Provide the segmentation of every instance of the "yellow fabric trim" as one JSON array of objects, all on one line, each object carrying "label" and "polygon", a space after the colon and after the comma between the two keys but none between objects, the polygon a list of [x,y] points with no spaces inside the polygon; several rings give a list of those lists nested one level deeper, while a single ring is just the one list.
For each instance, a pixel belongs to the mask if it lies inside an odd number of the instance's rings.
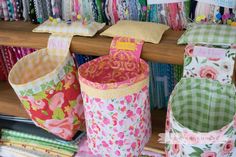
[{"label": "yellow fabric trim", "polygon": [[149,78],[146,79],[134,84],[134,85],[122,88],[113,89],[103,90],[92,87],[87,85],[81,81],[80,80],[81,90],[84,92],[89,96],[104,99],[110,99],[123,97],[130,94],[138,92],[146,85],[149,85]]},{"label": "yellow fabric trim", "polygon": [[116,49],[125,50],[135,51],[136,47],[136,44],[135,43],[121,42],[117,42],[116,45]]}]

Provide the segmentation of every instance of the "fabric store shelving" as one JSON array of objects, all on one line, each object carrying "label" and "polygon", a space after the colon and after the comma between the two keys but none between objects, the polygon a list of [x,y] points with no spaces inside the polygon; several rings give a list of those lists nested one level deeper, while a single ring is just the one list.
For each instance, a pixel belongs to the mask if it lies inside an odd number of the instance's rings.
[{"label": "fabric store shelving", "polygon": [[[32,24],[28,22],[16,21],[18,22],[0,22],[0,45],[13,46],[17,46],[35,48],[44,48],[47,46],[47,42],[49,35],[48,33],[33,33],[32,31],[37,25]],[[182,35],[183,31],[176,31],[168,30],[164,35],[162,40],[160,44],[145,43],[143,49],[141,57],[146,60],[156,61],[162,63],[179,64],[183,64],[183,58],[184,46],[180,46],[176,44],[178,38]],[[72,42],[71,49],[72,52],[78,52],[81,54],[92,55],[99,56],[108,54],[110,45],[112,38],[99,36],[99,32],[95,37],[91,38],[87,37],[77,37],[79,36],[74,37]],[[105,27],[104,29],[109,28]]]},{"label": "fabric store shelving", "polygon": [[[27,114],[20,103],[20,102],[17,97],[13,90],[10,86],[8,82],[0,82],[0,114],[6,115],[19,116],[17,117],[29,118]],[[165,125],[166,110],[155,110],[153,111],[152,112],[152,137],[151,137],[149,142],[146,146],[145,149],[155,151],[159,153],[164,153],[164,144],[162,144],[158,143],[159,135],[159,133],[164,133]]]},{"label": "fabric store shelving", "polygon": [[[33,33],[32,30],[37,26],[27,22],[17,21],[19,22],[0,22],[0,45],[11,46],[27,47],[34,48],[45,48],[47,45],[48,33]],[[183,58],[184,46],[180,46],[176,45],[177,39],[181,36],[183,32],[176,32],[169,29],[164,35],[162,39],[160,44],[145,43],[143,49],[141,57],[146,60],[155,61],[162,63],[181,64],[183,63]],[[99,56],[108,54],[110,45],[112,38],[98,36],[99,32],[95,37],[91,38],[87,37],[74,37],[72,42],[71,49],[72,52],[79,52],[80,54],[91,55]],[[0,83],[0,114],[11,115],[28,118],[28,116],[21,105],[14,92],[8,83],[2,82],[4,83]],[[165,123],[165,117],[166,111],[162,110],[153,110],[152,113],[152,121],[153,133],[151,138],[145,149],[155,151],[164,154],[164,144],[158,143],[159,133],[164,133]],[[103,28],[106,29],[107,27]]]},{"label": "fabric store shelving", "polygon": [[7,115],[17,116],[18,117],[29,118],[27,114],[24,110],[22,105],[21,104],[14,91],[11,87],[7,81],[0,81],[0,114]]},{"label": "fabric store shelving", "polygon": [[[36,48],[44,48],[47,46],[47,42],[49,35],[48,33],[33,33],[32,30],[37,26],[27,22],[17,21],[19,22],[0,22],[0,45],[13,46],[25,47]],[[178,38],[182,35],[183,31],[175,31],[169,30],[165,32],[160,44],[145,43],[143,49],[141,57],[146,60],[159,62],[160,63],[179,64],[183,64],[183,60],[184,46],[176,45]],[[72,42],[71,49],[72,52],[79,52],[80,54],[91,55],[99,56],[108,54],[110,45],[112,38],[98,36],[99,32],[95,37],[91,38],[87,37],[74,37]],[[19,100],[10,86],[7,82],[0,82],[0,114],[8,115],[12,115],[27,118],[29,118],[21,105]],[[150,150],[156,151],[163,154],[164,152],[164,144],[158,143],[159,133],[164,133],[165,123],[165,118],[166,110],[153,110],[152,113],[152,129],[153,133],[151,138],[145,149]]]}]

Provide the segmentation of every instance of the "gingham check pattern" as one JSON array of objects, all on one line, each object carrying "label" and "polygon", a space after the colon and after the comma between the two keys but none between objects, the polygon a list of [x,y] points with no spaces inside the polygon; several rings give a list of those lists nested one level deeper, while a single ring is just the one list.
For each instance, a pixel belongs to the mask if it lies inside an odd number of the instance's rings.
[{"label": "gingham check pattern", "polygon": [[178,40],[178,44],[185,44],[190,43],[199,44],[203,44],[222,45],[227,45],[236,44],[236,28],[226,25],[194,25],[182,35],[180,39]]},{"label": "gingham check pattern", "polygon": [[172,94],[171,105],[174,117],[180,123],[184,126],[194,131],[206,132],[213,131],[219,129],[233,121],[233,117],[236,111],[236,96],[235,89],[234,85],[222,85],[216,81],[206,79],[190,78],[183,78],[178,84]]},{"label": "gingham check pattern", "polygon": [[[57,34],[59,35],[52,35],[50,36],[47,49],[42,49],[35,52],[22,58],[21,60],[16,63],[10,72],[9,77],[9,81],[18,96],[23,96],[27,95],[27,96],[38,93],[43,91],[42,85],[49,84],[49,82],[53,82],[55,86],[66,74],[65,66],[74,66],[74,62],[69,52],[70,43],[71,43],[72,36],[67,36]],[[31,91],[30,95],[27,91]]]}]

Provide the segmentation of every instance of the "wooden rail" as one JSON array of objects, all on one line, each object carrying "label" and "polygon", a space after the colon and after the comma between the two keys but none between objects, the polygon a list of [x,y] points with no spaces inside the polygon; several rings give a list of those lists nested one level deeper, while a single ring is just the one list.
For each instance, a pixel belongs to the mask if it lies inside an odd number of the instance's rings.
[{"label": "wooden rail", "polygon": [[[17,21],[19,22],[0,22],[0,45],[13,46],[25,47],[36,48],[46,48],[49,35],[48,33],[33,33],[32,30],[37,26],[27,22]],[[179,64],[183,64],[183,60],[184,46],[180,46],[175,43],[177,43],[177,39],[181,36],[183,32],[177,31],[168,30],[164,34],[160,44],[145,43],[143,49],[141,57],[146,60],[155,61],[162,63]],[[79,37],[77,36],[73,38],[71,46],[71,52],[77,52],[81,54],[100,56],[108,54],[112,38],[99,36],[99,33],[92,38],[88,37]],[[104,30],[108,27],[106,27],[102,30]]]}]

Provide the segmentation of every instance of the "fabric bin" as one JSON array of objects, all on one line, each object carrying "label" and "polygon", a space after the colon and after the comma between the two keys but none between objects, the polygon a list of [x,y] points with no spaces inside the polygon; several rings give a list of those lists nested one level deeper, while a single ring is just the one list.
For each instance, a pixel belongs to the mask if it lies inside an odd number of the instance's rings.
[{"label": "fabric bin", "polygon": [[66,140],[71,140],[75,133],[84,125],[83,104],[79,83],[77,79],[77,72],[75,64],[69,52],[69,48],[72,36],[58,35],[50,35],[47,48],[36,51],[24,57],[16,63],[10,72],[9,77],[9,81],[27,112],[36,125]]},{"label": "fabric bin", "polygon": [[[176,86],[170,97],[168,108],[166,123],[166,156],[177,157],[183,157],[187,156],[192,157],[232,157],[236,155],[235,143],[236,137],[236,90],[229,77],[233,73],[235,54],[236,54],[234,49],[223,49],[202,47],[201,48],[194,46],[194,50],[185,54],[185,59],[184,76]],[[217,53],[218,58],[213,56]],[[229,78],[226,81],[222,78]],[[226,69],[225,63],[228,65]],[[218,67],[219,72],[215,66]],[[203,73],[205,75],[198,75]]]},{"label": "fabric bin", "polygon": [[103,156],[108,156],[112,157],[119,156],[125,156],[129,157],[138,156],[141,152],[145,145],[149,140],[151,133],[150,108],[149,97],[149,68],[147,63],[143,60],[139,58],[140,56],[143,42],[128,38],[115,37],[111,43],[110,54],[105,56],[100,57],[84,64],[79,67],[79,79],[84,103],[88,145],[91,150],[95,155],[99,154]]}]

